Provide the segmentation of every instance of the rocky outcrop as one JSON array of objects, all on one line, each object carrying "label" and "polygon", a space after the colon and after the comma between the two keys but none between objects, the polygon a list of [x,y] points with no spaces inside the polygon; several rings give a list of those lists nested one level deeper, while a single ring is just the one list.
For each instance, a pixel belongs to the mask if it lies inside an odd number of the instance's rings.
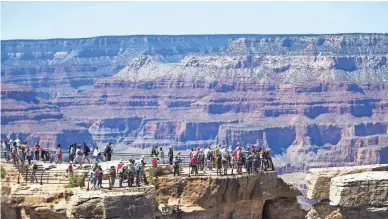
[{"label": "rocky outcrop", "polygon": [[297,219],[304,218],[307,212],[302,208],[298,202],[297,197],[303,195],[298,189],[291,185],[284,182],[284,180],[278,177],[277,186],[277,191],[276,198],[266,201],[263,210],[263,214],[262,219]]},{"label": "rocky outcrop", "polygon": [[71,197],[68,204],[68,217],[78,217],[85,218],[89,217],[98,218],[117,218],[121,219],[128,218],[138,218],[142,219],[153,218],[155,209],[156,209],[155,198],[152,191],[142,192],[135,192],[129,193],[123,189],[122,191],[110,192],[104,192],[98,191],[90,193],[80,192]]},{"label": "rocky outcrop", "polygon": [[[167,211],[166,218],[176,217],[178,213],[184,218],[196,218],[200,217],[207,218],[261,218],[265,201],[274,198],[276,194],[276,183],[277,181],[275,172],[259,173],[252,175],[220,177],[198,177],[181,179],[180,181],[160,181],[160,183],[157,197],[166,209],[172,209]],[[179,212],[176,211],[179,205]]]},{"label": "rocky outcrop", "polygon": [[366,172],[354,174],[351,174],[339,177],[335,177],[331,180],[330,185],[330,204],[335,206],[348,207],[352,207],[375,206],[379,207],[384,206],[388,206],[388,171],[375,171],[373,172]]},{"label": "rocky outcrop", "polygon": [[318,219],[322,218],[331,219],[339,218],[348,219],[374,218],[379,219],[388,219],[388,193],[387,188],[388,177],[387,166],[369,166],[367,167],[338,168],[324,169],[320,171],[315,170],[311,172],[308,178],[308,193],[310,197],[318,198],[322,200],[319,204],[314,205],[313,209],[309,211],[306,217],[308,219]]},{"label": "rocky outcrop", "polygon": [[[180,177],[162,176],[154,178],[153,185],[128,188],[117,188],[97,190],[92,189],[88,191],[84,188],[66,188],[62,185],[44,185],[24,183],[19,184],[3,181],[1,185],[2,198],[1,202],[2,208],[1,216],[10,219],[20,219],[77,218],[133,218],[216,218],[220,219],[225,218],[263,218],[267,219],[274,218],[283,218],[287,219],[298,218],[307,212],[300,209],[295,197],[301,194],[297,189],[287,184],[282,180],[277,178],[276,172],[271,171],[252,174],[222,176],[202,176]],[[287,218],[282,216],[286,210],[290,211]]]},{"label": "rocky outcrop", "polygon": [[[340,176],[345,176],[349,174],[364,173],[368,173],[375,174],[372,172],[376,171],[378,175],[385,172],[383,171],[388,171],[388,165],[368,165],[364,166],[346,167],[331,168],[309,169],[310,174],[306,176],[308,193],[307,194],[308,198],[313,199],[317,199],[322,200],[329,199],[331,192],[331,187],[333,178]],[[370,177],[360,178],[364,180]]]}]

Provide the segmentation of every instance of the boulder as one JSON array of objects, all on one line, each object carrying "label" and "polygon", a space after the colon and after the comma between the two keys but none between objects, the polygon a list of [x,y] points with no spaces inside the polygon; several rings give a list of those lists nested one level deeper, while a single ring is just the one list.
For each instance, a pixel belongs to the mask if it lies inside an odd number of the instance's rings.
[{"label": "boulder", "polygon": [[333,177],[345,175],[350,174],[366,172],[371,171],[388,171],[388,165],[367,165],[363,166],[343,167],[328,168],[310,169],[309,173],[306,178],[308,191],[307,192],[307,197],[311,199],[317,199],[322,200],[329,199],[330,193],[330,182]]},{"label": "boulder", "polygon": [[338,176],[331,179],[330,188],[330,205],[336,206],[347,207],[360,207],[364,206],[383,207],[388,207],[388,171],[377,171],[375,172],[366,172],[346,175],[342,176]]}]

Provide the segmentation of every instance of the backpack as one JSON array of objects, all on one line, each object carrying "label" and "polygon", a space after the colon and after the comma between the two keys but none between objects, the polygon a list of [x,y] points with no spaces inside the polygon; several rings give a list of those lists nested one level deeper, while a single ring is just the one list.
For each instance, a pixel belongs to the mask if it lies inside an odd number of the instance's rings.
[{"label": "backpack", "polygon": [[108,145],[105,150],[104,152],[107,154],[111,152],[112,150],[111,146],[109,145]]},{"label": "backpack", "polygon": [[136,166],[135,171],[137,172],[135,173],[140,173],[141,169],[140,170],[140,166]]},{"label": "backpack", "polygon": [[210,160],[213,158],[213,154],[210,150],[207,156],[207,159]]},{"label": "backpack", "polygon": [[191,159],[191,165],[196,165],[197,163],[197,157],[195,156],[194,155]]},{"label": "backpack", "polygon": [[75,147],[73,147],[75,146],[71,147],[70,152],[70,154],[75,154]]},{"label": "backpack", "polygon": [[201,152],[199,155],[199,160],[202,161],[204,160],[204,154]]},{"label": "backpack", "polygon": [[84,152],[89,153],[90,152],[90,148],[87,146],[84,147]]}]

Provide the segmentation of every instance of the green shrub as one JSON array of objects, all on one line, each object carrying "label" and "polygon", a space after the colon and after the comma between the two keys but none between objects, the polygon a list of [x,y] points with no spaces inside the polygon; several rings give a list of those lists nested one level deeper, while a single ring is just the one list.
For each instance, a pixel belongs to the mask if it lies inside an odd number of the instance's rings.
[{"label": "green shrub", "polygon": [[6,169],[5,171],[4,167],[1,166],[1,178],[4,179],[6,175]]},{"label": "green shrub", "polygon": [[158,167],[156,168],[149,168],[148,171],[148,182],[153,185],[155,185],[156,181],[155,183],[155,177],[160,176],[164,174],[163,171],[162,167]]},{"label": "green shrub", "polygon": [[67,188],[72,188],[79,187],[83,188],[85,185],[85,181],[86,177],[85,175],[79,176],[81,175],[74,175],[69,177],[69,181],[67,185],[64,186]]}]

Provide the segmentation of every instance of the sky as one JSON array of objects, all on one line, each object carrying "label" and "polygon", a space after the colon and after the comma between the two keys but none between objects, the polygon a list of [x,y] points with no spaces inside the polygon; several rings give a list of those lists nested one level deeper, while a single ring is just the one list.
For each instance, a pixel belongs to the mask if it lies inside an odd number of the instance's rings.
[{"label": "sky", "polygon": [[388,33],[388,2],[1,2],[1,39],[37,39],[60,38],[75,38],[114,35],[161,34],[173,35],[186,34],[231,34],[235,33],[248,34],[308,34],[337,33]]}]

